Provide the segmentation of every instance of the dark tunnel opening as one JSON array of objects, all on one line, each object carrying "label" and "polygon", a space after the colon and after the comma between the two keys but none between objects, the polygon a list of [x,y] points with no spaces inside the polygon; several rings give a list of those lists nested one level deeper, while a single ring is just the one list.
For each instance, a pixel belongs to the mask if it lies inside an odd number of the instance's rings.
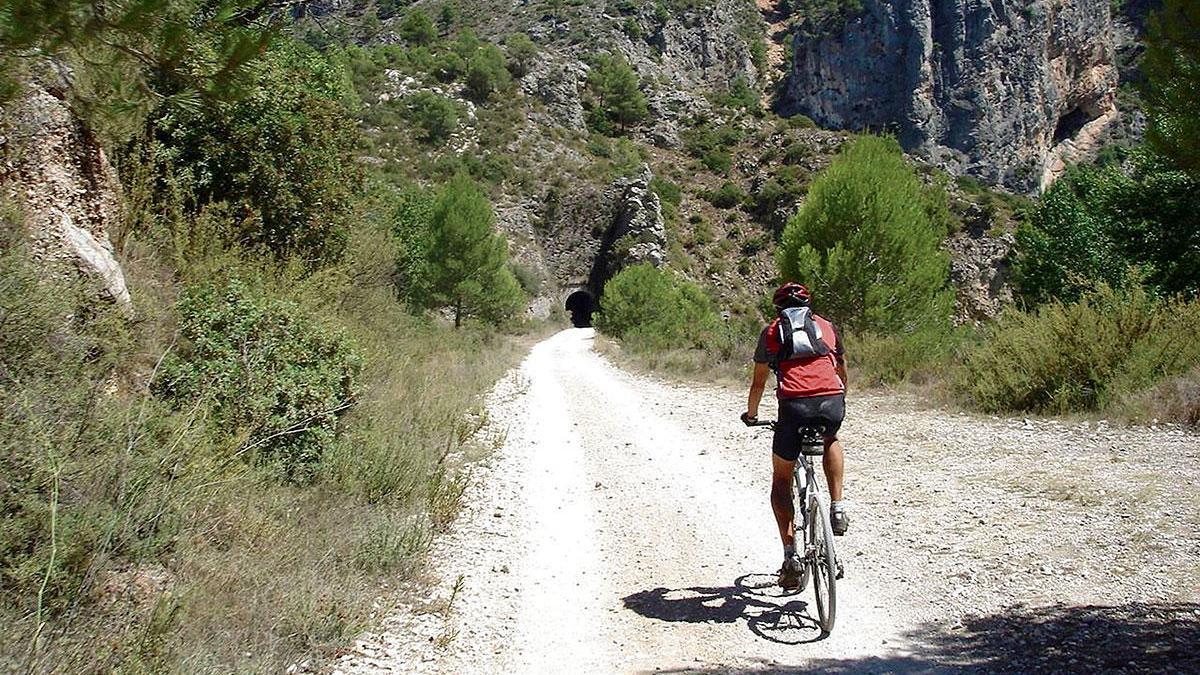
[{"label": "dark tunnel opening", "polygon": [[571,321],[573,326],[579,328],[592,327],[592,316],[595,310],[595,302],[591,293],[585,290],[578,290],[573,293],[566,299],[565,308],[571,315]]}]

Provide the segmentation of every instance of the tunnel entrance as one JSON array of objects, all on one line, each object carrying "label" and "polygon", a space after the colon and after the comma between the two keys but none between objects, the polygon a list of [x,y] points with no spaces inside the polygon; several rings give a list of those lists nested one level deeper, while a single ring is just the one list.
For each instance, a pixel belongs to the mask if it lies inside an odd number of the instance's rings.
[{"label": "tunnel entrance", "polygon": [[578,290],[573,293],[566,299],[565,308],[571,315],[571,319],[572,325],[578,328],[592,327],[592,316],[595,310],[595,304],[594,299],[591,293],[585,290]]}]

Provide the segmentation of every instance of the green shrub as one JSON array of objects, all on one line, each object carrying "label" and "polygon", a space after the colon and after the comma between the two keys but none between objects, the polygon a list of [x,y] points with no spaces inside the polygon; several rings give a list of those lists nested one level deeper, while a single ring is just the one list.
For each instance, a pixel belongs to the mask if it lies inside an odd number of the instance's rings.
[{"label": "green shrub", "polygon": [[410,9],[406,14],[399,27],[399,33],[402,38],[411,44],[418,45],[428,45],[438,38],[436,29],[429,15],[419,9]]},{"label": "green shrub", "polygon": [[523,77],[533,65],[539,51],[537,46],[526,33],[513,33],[505,40],[505,45],[507,57],[507,67],[512,75],[517,78]]},{"label": "green shrub", "polygon": [[712,302],[697,285],[678,278],[668,271],[648,264],[639,264],[623,270],[606,282],[601,299],[601,311],[597,319],[597,326],[600,330],[627,341],[642,349],[662,349],[676,347],[703,347],[706,335],[717,329],[719,321]]},{"label": "green shrub", "polygon": [[804,205],[785,228],[777,256],[781,276],[807,284],[824,314],[849,331],[909,334],[948,324],[954,299],[953,292],[948,286],[949,256],[940,248],[947,224],[931,220],[927,201],[931,198],[893,140],[866,135],[845,147],[825,172],[813,182]]},{"label": "green shrub", "polygon": [[669,223],[675,223],[679,216],[679,208],[682,201],[682,190],[678,184],[658,176],[653,176],[650,186],[659,198],[665,221]]},{"label": "green shrub", "polygon": [[723,209],[734,208],[741,205],[746,200],[747,196],[740,186],[726,180],[717,190],[711,191],[706,191],[705,198],[715,207]]},{"label": "green shrub", "polygon": [[1024,410],[1056,413],[1100,409],[1126,395],[1146,389],[1165,378],[1184,373],[1200,361],[1200,301],[1158,301],[1138,287],[1123,293],[1104,286],[1073,303],[1050,302],[1029,313],[1009,309],[990,329],[986,340],[968,354],[959,387],[982,409],[993,411]]},{"label": "green shrub", "polygon": [[726,150],[722,148],[714,148],[704,153],[700,158],[703,165],[711,171],[720,174],[727,174],[732,166],[733,159],[731,154]]},{"label": "green shrub", "polygon": [[907,382],[926,382],[951,378],[955,372],[958,348],[965,344],[970,336],[966,329],[950,330],[945,326],[917,330],[912,333],[885,335],[870,333],[844,335],[851,378],[856,386],[892,385]]},{"label": "green shrub", "polygon": [[493,93],[507,88],[511,82],[511,76],[506,67],[503,53],[495,45],[487,44],[477,49],[467,62],[466,77],[466,91],[469,97],[480,103],[486,102]]},{"label": "green shrub", "polygon": [[180,99],[166,99],[152,117],[152,139],[137,148],[163,179],[160,185],[164,194],[172,192],[188,194],[187,207],[195,214],[207,205],[223,202],[233,206],[230,231],[225,234],[230,243],[264,247],[281,257],[299,257],[314,265],[336,260],[343,250],[361,174],[353,157],[359,134],[346,106],[353,94],[342,70],[327,58],[298,43],[284,41],[269,51],[263,59],[253,91],[242,100],[195,107]]},{"label": "green shrub", "polygon": [[421,138],[430,143],[441,143],[447,140],[458,127],[459,115],[458,106],[452,101],[430,91],[420,91],[405,97],[408,119],[422,131]]},{"label": "green shrub", "polygon": [[800,167],[784,165],[773,168],[769,178],[761,183],[758,189],[752,196],[752,208],[756,218],[775,229],[783,227],[783,218],[776,215],[782,209],[790,210],[805,196],[808,180],[808,173]]},{"label": "green shrub", "polygon": [[238,454],[255,461],[277,464],[288,477],[299,479],[336,439],[340,417],[356,400],[356,380],[361,367],[360,359],[342,332],[327,329],[304,314],[295,304],[272,298],[235,279],[219,287],[214,285],[191,287],[179,302],[181,346],[166,358],[154,393],[182,408],[210,401],[215,424],[241,441]]}]

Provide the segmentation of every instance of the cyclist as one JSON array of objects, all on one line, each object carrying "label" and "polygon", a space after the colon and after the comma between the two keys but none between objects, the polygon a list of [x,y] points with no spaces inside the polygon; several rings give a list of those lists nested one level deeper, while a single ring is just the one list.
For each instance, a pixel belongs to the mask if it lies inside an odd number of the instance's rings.
[{"label": "cyclist", "polygon": [[[846,373],[843,347],[835,327],[830,322],[811,311],[811,296],[806,286],[788,281],[775,291],[773,302],[780,315],[766,326],[761,333],[754,357],[755,364],[746,410],[741,419],[748,424],[756,421],[769,370],[775,370],[779,410],[773,441],[773,471],[770,499],[784,549],[784,562],[779,574],[779,586],[790,589],[798,587],[803,566],[796,553],[793,521],[794,511],[792,492],[793,468],[800,451],[799,434],[801,428],[817,425],[825,426],[823,467],[832,501],[830,515],[834,535],[843,535],[849,527],[849,517],[842,501],[843,451],[837,435],[844,416]],[[807,311],[787,313],[789,327],[806,333],[800,336],[801,349],[785,347],[781,322],[787,309],[808,307]],[[803,325],[795,326],[796,317],[801,317]]]}]

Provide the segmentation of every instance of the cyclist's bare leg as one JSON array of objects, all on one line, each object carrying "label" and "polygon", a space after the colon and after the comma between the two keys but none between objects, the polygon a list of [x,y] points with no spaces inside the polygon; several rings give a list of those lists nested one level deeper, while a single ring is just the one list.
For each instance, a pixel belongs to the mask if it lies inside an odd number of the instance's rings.
[{"label": "cyclist's bare leg", "polygon": [[832,501],[840,501],[842,497],[844,462],[844,455],[842,446],[838,440],[826,438],[825,443],[826,451],[823,457],[823,468]]},{"label": "cyclist's bare leg", "polygon": [[770,498],[783,546],[794,546],[794,508],[792,491],[794,462],[790,462],[772,453],[773,471]]}]

